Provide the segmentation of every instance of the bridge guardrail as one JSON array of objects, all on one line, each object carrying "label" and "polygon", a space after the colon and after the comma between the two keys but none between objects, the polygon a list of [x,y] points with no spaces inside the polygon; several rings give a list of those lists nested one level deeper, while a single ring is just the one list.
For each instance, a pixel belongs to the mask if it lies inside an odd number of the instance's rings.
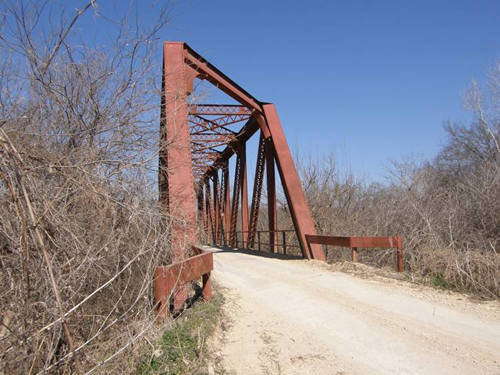
[{"label": "bridge guardrail", "polygon": [[180,262],[176,262],[169,265],[156,267],[154,275],[154,301],[157,313],[158,320],[164,318],[169,312],[169,299],[174,293],[176,288],[180,287],[191,281],[196,280],[202,277],[202,295],[205,300],[210,300],[212,295],[211,286],[210,275],[213,268],[213,253],[205,251],[195,246],[192,248],[197,255],[186,259]]},{"label": "bridge guardrail", "polygon": [[[277,252],[281,249],[282,252],[285,256],[287,253],[287,249],[298,249],[300,252],[300,246],[295,238],[287,241],[287,233],[294,233],[295,235],[295,230],[291,229],[279,230],[278,229],[273,231],[269,230],[256,230],[256,240],[253,248],[257,250],[263,250],[263,246],[266,246],[269,250],[273,252]],[[243,239],[243,234],[247,234],[251,231],[236,231],[236,244],[237,248],[240,244],[244,247],[247,245]],[[275,238],[275,243],[264,242],[261,238],[261,233],[269,235],[274,232]],[[279,235],[281,232],[281,236]]]},{"label": "bridge guardrail", "polygon": [[393,248],[397,249],[397,268],[398,272],[403,272],[403,252],[402,237],[398,236],[388,237],[346,237],[317,235],[309,235],[305,235],[308,246],[311,244],[316,244],[328,246],[347,247],[352,249],[352,262],[358,262],[358,248]]}]

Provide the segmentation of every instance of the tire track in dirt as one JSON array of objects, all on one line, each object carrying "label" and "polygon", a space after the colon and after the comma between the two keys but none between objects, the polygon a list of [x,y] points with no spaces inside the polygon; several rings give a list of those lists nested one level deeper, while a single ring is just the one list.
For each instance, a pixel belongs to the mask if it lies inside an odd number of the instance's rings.
[{"label": "tire track in dirt", "polygon": [[466,374],[470,373],[499,374],[500,340],[499,303],[481,305],[462,300],[460,296],[433,290],[413,288],[404,282],[392,280],[385,282],[362,279],[343,273],[330,271],[311,262],[272,259],[234,252],[215,253],[214,278],[225,289],[228,302],[225,307],[227,317],[231,322],[221,341],[224,365],[229,373],[244,374],[416,374]]}]

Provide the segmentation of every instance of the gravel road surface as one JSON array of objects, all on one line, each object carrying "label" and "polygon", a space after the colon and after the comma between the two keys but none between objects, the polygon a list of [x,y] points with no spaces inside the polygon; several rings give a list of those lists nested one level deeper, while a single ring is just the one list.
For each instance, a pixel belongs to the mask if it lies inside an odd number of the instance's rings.
[{"label": "gravel road surface", "polygon": [[217,355],[225,370],[230,374],[447,374],[500,374],[500,305],[497,301],[481,302],[472,301],[466,296],[416,285],[392,278],[372,277],[333,271],[323,264],[313,261],[276,259],[223,250],[214,254],[214,278],[226,297],[225,311],[226,317],[216,337]]}]

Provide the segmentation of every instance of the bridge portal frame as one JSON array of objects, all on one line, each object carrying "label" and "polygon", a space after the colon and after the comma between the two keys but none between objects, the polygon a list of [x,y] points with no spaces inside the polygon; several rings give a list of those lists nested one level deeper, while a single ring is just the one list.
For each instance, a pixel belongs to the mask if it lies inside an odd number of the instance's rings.
[{"label": "bridge portal frame", "polygon": [[[201,220],[205,228],[212,232],[214,239],[232,245],[239,211],[241,215],[241,230],[249,234],[243,239],[246,246],[251,243],[255,235],[264,168],[267,163],[268,205],[269,229],[271,233],[270,250],[274,251],[274,243],[276,239],[276,195],[274,169],[276,165],[302,253],[305,258],[324,260],[325,255],[320,245],[308,246],[305,235],[315,235],[316,231],[294,162],[274,104],[259,101],[183,42],[164,42],[163,63],[159,162],[159,195],[160,207],[174,219],[171,228],[171,241],[174,261],[180,261],[186,257],[185,250],[198,243],[197,230],[197,220]],[[238,133],[233,135],[223,151],[217,154],[209,168],[200,172],[196,182],[193,167],[194,158],[191,152],[192,142],[188,120],[188,114],[202,114],[211,113],[249,115],[248,120]],[[220,105],[190,106],[187,101],[188,95],[192,92],[195,78],[207,81],[238,102],[241,106]],[[259,131],[263,155],[259,155],[250,212],[248,202],[246,156],[246,142]],[[229,173],[224,172],[224,184],[218,184],[218,169],[227,170],[229,160],[236,153],[237,159],[232,199],[230,192]],[[209,190],[209,179],[214,181],[213,195]]]}]

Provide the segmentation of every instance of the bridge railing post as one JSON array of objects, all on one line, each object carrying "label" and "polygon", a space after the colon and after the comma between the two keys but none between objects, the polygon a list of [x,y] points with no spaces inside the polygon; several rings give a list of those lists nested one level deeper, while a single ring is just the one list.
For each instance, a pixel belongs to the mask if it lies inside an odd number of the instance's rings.
[{"label": "bridge railing post", "polygon": [[354,263],[358,262],[358,248],[356,247],[352,247],[352,262]]},{"label": "bridge railing post", "polygon": [[202,275],[202,295],[205,301],[209,301],[210,300],[212,296],[211,281],[211,273],[209,272],[207,273]]},{"label": "bridge railing post", "polygon": [[352,258],[353,262],[358,262],[358,248],[392,248],[397,250],[397,272],[403,272],[403,251],[402,238],[398,236],[394,237],[355,237],[357,236],[347,237],[330,236],[320,235],[310,235],[306,234],[306,239],[309,244],[316,244],[320,245],[342,247],[346,248],[347,247],[352,249]]}]

